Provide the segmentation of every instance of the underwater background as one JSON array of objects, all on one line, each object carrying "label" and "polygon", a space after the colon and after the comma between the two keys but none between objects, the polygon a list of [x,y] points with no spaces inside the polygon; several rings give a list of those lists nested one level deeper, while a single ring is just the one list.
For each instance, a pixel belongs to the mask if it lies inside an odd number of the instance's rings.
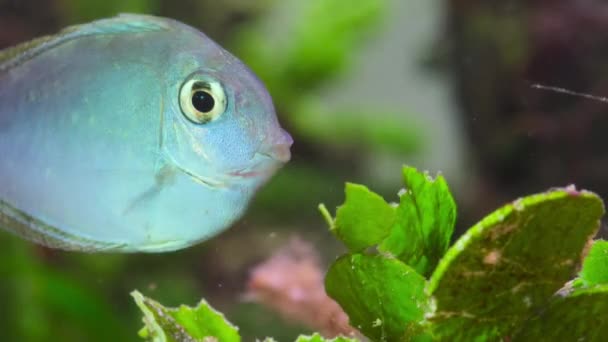
[{"label": "underwater background", "polygon": [[[283,341],[317,329],[305,320],[294,320],[281,308],[282,290],[289,291],[292,283],[305,284],[319,275],[313,271],[291,272],[283,266],[260,273],[259,265],[276,251],[289,245],[302,260],[314,259],[322,269],[344,250],[330,235],[316,206],[323,201],[330,209],[342,202],[344,181],[365,184],[391,201],[401,186],[400,165],[405,164],[445,175],[459,204],[457,230],[461,232],[490,211],[515,197],[573,183],[596,192],[603,197],[608,196],[607,103],[536,89],[533,83],[561,87],[602,96],[608,95],[607,69],[608,37],[602,34],[608,27],[608,5],[596,1],[562,0],[508,0],[495,3],[479,0],[285,0],[232,0],[222,1],[116,0],[94,1],[64,0],[0,0],[0,49],[55,31],[65,26],[114,15],[121,12],[146,13],[174,18],[200,29],[249,65],[270,89],[282,124],[294,136],[293,159],[260,191],[245,217],[229,230],[213,239],[183,251],[165,254],[135,255],[67,253],[34,245],[0,231],[0,341],[137,341],[142,318],[128,293],[135,288],[169,306],[195,302],[204,297],[238,327],[245,341],[270,336]],[[295,298],[304,304],[309,298]]]}]

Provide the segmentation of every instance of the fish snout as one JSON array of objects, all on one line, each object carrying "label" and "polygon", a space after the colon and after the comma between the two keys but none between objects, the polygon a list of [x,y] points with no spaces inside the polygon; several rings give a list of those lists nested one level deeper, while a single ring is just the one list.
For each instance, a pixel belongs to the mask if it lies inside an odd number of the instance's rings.
[{"label": "fish snout", "polygon": [[282,163],[285,163],[289,161],[291,157],[290,147],[292,146],[293,140],[289,134],[285,131],[281,129],[278,137],[269,140],[259,152],[273,159]]}]

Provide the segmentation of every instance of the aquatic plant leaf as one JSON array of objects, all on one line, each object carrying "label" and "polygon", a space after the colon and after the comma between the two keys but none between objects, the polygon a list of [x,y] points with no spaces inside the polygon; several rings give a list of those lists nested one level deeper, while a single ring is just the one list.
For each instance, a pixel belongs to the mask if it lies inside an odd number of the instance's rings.
[{"label": "aquatic plant leaf", "polygon": [[600,240],[595,240],[587,256],[584,260],[582,269],[580,273],[580,278],[585,286],[590,286],[602,284],[608,284],[608,241]]},{"label": "aquatic plant leaf", "polygon": [[371,191],[366,186],[351,183],[347,183],[345,189],[346,198],[344,204],[337,209],[336,217],[331,227],[331,231],[352,251],[360,251],[366,248],[380,243],[389,233],[395,218],[395,208],[390,205],[379,195]]},{"label": "aquatic plant leaf", "polygon": [[358,329],[365,335],[375,341],[403,341],[418,334],[421,328],[419,324],[423,319],[428,305],[427,297],[424,292],[425,279],[409,266],[396,259],[380,255],[347,254],[336,260],[331,266],[326,276],[325,285],[328,295],[338,302],[349,316],[350,324]]},{"label": "aquatic plant leaf", "polygon": [[296,340],[296,342],[356,342],[359,340],[343,337],[338,337],[330,339],[326,339],[316,332],[315,334],[314,334],[310,336],[299,336]]},{"label": "aquatic plant leaf", "polygon": [[608,325],[606,321],[608,314],[608,285],[602,285],[594,287],[576,290],[565,297],[557,296],[541,314],[527,321],[523,328],[513,336],[512,342],[529,341],[605,341],[608,334]]},{"label": "aquatic plant leaf", "polygon": [[597,231],[604,209],[602,200],[593,193],[566,188],[530,196],[518,200],[490,214],[467,232],[447,252],[430,279],[427,292],[432,295],[436,310],[428,318],[435,337],[441,340],[471,341],[476,340],[496,340],[512,335],[515,328],[523,323],[534,311],[547,304],[555,292],[561,288],[576,273],[585,246]]},{"label": "aquatic plant leaf", "polygon": [[435,180],[426,173],[420,172],[415,168],[405,166],[403,170],[403,178],[406,189],[400,197],[400,202],[396,215],[395,224],[386,240],[379,246],[380,250],[394,255],[411,266],[424,276],[430,274],[449,246],[450,239],[453,232],[456,215],[456,206],[445,179],[439,174]]},{"label": "aquatic plant leaf", "polygon": [[194,308],[182,305],[178,308],[167,308],[155,301],[144,296],[139,291],[133,291],[131,294],[139,308],[144,314],[144,319],[145,326],[140,332],[140,336],[155,342],[170,342],[199,341],[205,338],[214,338],[219,341],[234,342],[240,341],[240,337],[238,333],[238,328],[229,323],[222,314],[214,310],[207,302],[203,300]]}]

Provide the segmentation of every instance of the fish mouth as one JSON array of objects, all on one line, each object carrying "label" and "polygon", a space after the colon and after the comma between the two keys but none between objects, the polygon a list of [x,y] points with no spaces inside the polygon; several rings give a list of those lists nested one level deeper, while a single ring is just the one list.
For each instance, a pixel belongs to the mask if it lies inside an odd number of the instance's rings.
[{"label": "fish mouth", "polygon": [[263,152],[257,152],[254,158],[257,157],[263,159],[251,166],[241,169],[228,172],[227,175],[231,177],[244,179],[259,178],[268,178],[284,164],[284,162],[278,160],[273,156]]},{"label": "fish mouth", "polygon": [[257,152],[253,158],[258,158],[257,162],[251,166],[235,170],[221,172],[222,176],[215,178],[201,175],[191,171],[186,168],[174,163],[175,168],[192,179],[195,182],[210,188],[224,188],[228,187],[230,183],[243,179],[256,179],[254,178],[267,179],[286,163],[285,162],[276,158],[276,156],[263,152]]},{"label": "fish mouth", "polygon": [[229,172],[228,175],[232,177],[238,178],[242,178],[246,179],[251,178],[255,178],[261,176],[265,176],[269,175],[272,171],[264,171],[244,170],[241,170],[237,171]]},{"label": "fish mouth", "polygon": [[259,168],[258,169],[254,168],[248,168],[240,170],[228,172],[227,175],[234,178],[248,179],[262,177],[267,177],[271,175],[278,167]]},{"label": "fish mouth", "polygon": [[177,165],[175,167],[180,171],[187,175],[188,176],[193,180],[198,183],[211,188],[223,188],[227,186],[228,185],[224,182],[215,179],[205,178],[207,177],[202,177],[184,168]]},{"label": "fish mouth", "polygon": [[176,166],[177,169],[189,177],[195,182],[210,188],[227,188],[231,180],[239,179],[268,178],[280,165],[276,166],[268,167],[251,167],[226,173],[228,179],[223,180],[200,176],[182,167]]}]

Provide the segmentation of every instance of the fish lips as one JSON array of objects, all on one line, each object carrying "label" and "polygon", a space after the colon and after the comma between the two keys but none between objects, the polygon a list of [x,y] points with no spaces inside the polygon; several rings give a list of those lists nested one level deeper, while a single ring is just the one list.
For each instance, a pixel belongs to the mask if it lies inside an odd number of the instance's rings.
[{"label": "fish lips", "polygon": [[187,169],[178,166],[178,169],[190,177],[196,182],[212,188],[228,187],[231,183],[247,180],[255,182],[264,183],[280,168],[291,159],[291,155],[290,148],[293,144],[293,140],[289,134],[280,128],[280,133],[278,137],[274,139],[272,143],[265,143],[260,148],[253,156],[251,166],[235,170],[230,170],[217,173],[224,176],[216,177],[199,175]]},{"label": "fish lips", "polygon": [[270,155],[260,152],[255,154],[254,159],[259,159],[251,166],[246,168],[224,172],[222,177],[215,177],[199,175],[182,167],[177,166],[177,169],[199,184],[212,188],[224,188],[229,186],[234,183],[238,183],[244,180],[249,180],[254,182],[258,181],[263,184],[266,181],[289,160],[289,155],[285,156],[287,152],[282,151],[277,155]]},{"label": "fish lips", "polygon": [[227,174],[232,177],[244,178],[269,177],[278,169],[281,167],[291,159],[291,153],[290,149],[293,143],[293,139],[287,132],[282,129],[279,129],[279,134],[268,142],[262,145],[258,151],[254,155],[253,160],[257,159],[260,161],[254,163],[253,166],[243,169],[228,172]]},{"label": "fish lips", "polygon": [[231,177],[248,179],[257,178],[268,178],[271,176],[288,161],[290,160],[290,153],[289,149],[278,148],[278,150],[274,150],[270,153],[266,152],[257,152],[253,159],[258,159],[260,160],[250,167],[246,168],[227,172],[227,176]]}]

